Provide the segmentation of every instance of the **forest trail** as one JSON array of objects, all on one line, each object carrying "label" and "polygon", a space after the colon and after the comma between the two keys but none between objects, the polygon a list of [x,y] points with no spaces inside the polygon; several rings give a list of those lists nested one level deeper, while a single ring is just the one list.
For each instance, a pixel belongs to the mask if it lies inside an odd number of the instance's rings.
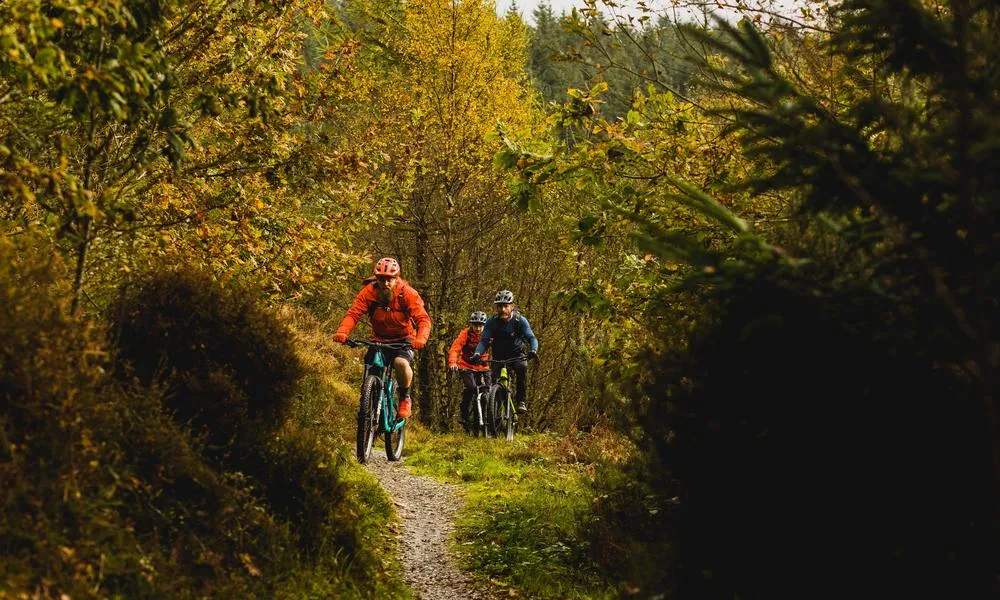
[{"label": "forest trail", "polygon": [[399,462],[387,462],[384,453],[372,451],[367,463],[368,467],[392,497],[402,521],[400,555],[406,583],[412,588],[417,598],[428,600],[472,599],[485,600],[491,596],[473,588],[471,577],[460,569],[455,558],[448,550],[454,528],[455,516],[462,503],[454,486],[439,482],[429,477],[413,475]]}]

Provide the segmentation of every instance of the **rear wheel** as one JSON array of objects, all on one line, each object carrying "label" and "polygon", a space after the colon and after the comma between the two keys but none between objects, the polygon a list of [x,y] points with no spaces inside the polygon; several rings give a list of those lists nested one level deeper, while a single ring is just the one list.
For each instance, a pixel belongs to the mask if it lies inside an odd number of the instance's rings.
[{"label": "rear wheel", "polygon": [[356,449],[356,454],[359,462],[365,463],[372,449],[376,435],[380,407],[379,398],[381,387],[379,379],[373,375],[366,378],[362,388],[358,414]]}]

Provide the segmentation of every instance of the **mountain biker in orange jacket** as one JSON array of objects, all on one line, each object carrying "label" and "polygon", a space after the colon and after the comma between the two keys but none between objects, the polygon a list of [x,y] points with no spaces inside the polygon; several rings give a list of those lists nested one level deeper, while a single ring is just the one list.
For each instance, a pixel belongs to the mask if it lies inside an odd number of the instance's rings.
[{"label": "mountain biker in orange jacket", "polygon": [[[419,293],[400,277],[400,265],[394,258],[384,257],[376,263],[372,276],[364,281],[364,285],[344,317],[333,337],[333,342],[346,343],[349,334],[363,315],[367,314],[373,331],[372,339],[377,342],[398,343],[410,343],[412,347],[401,349],[381,349],[387,364],[392,364],[395,371],[401,400],[398,413],[400,417],[410,417],[412,409],[410,390],[413,375],[412,366],[415,350],[421,350],[426,344],[430,334],[431,321]],[[364,360],[366,365],[371,364],[376,350],[370,346]]]},{"label": "mountain biker in orange jacket", "polygon": [[489,386],[490,382],[489,367],[482,364],[474,364],[470,362],[481,337],[482,332],[488,316],[482,310],[471,313],[469,320],[469,327],[461,331],[452,344],[449,351],[448,364],[451,371],[457,373],[462,368],[461,376],[464,387],[460,412],[460,421],[465,429],[468,430],[467,419],[469,408],[477,392],[477,380],[482,379],[484,385]]}]

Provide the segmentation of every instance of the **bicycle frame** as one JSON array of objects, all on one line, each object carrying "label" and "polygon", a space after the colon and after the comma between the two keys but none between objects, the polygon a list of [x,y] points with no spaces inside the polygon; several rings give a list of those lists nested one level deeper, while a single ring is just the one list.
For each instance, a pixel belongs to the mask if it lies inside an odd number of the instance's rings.
[{"label": "bicycle frame", "polygon": [[371,366],[367,364],[362,381],[370,374],[375,376],[380,381],[380,411],[379,432],[394,432],[403,426],[406,419],[397,417],[396,414],[398,407],[395,396],[395,379],[391,375],[386,379],[385,374],[386,367],[381,349],[376,349]]},{"label": "bicycle frame", "polygon": [[514,410],[513,394],[510,385],[510,378],[506,366],[502,366],[500,371],[499,382],[502,387],[506,390],[507,405],[513,418],[513,422],[516,424],[518,419],[516,410]]},{"label": "bicycle frame", "polygon": [[379,435],[384,433],[387,460],[391,462],[401,460],[404,444],[406,419],[398,416],[398,405],[396,399],[396,382],[393,376],[392,365],[387,365],[382,348],[399,349],[409,348],[409,343],[394,343],[370,342],[348,339],[346,344],[352,348],[361,345],[370,347],[370,362],[366,360],[362,382],[360,403],[358,409],[358,422],[356,444],[356,452],[359,462],[363,463],[367,461],[375,440]]},{"label": "bicycle frame", "polygon": [[[510,387],[510,378],[506,364],[523,360],[520,356],[515,358],[500,360],[492,360],[486,361],[492,365],[501,365],[500,372],[494,385],[504,389],[506,398],[505,417],[509,419],[513,425],[506,435],[508,441],[513,440],[513,432],[516,428],[518,421],[518,416],[514,404],[513,392]],[[496,435],[499,437],[499,430]]]},{"label": "bicycle frame", "polygon": [[479,422],[476,424],[480,427],[484,427],[484,412],[483,399],[488,393],[490,386],[485,384],[485,376],[490,373],[487,371],[479,371],[471,369],[460,369],[460,372],[467,373],[472,373],[474,378],[473,380],[476,385],[476,394],[474,400],[478,408]]},{"label": "bicycle frame", "polygon": [[384,356],[381,350],[382,344],[375,342],[368,343],[358,341],[359,345],[374,346],[376,350],[371,364],[365,364],[365,370],[361,381],[365,381],[369,375],[373,375],[379,380],[380,394],[380,407],[379,432],[394,432],[401,428],[405,425],[406,419],[397,416],[398,403],[395,397],[395,380],[391,373],[386,378],[386,368]]}]

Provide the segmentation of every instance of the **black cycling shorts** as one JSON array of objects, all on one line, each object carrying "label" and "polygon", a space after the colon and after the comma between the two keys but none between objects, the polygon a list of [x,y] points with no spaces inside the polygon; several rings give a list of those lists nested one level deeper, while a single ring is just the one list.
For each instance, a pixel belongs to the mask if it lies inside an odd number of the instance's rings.
[{"label": "black cycling shorts", "polygon": [[[386,367],[391,367],[396,357],[401,357],[407,361],[412,369],[415,357],[413,348],[409,346],[405,348],[399,349],[381,348]],[[376,347],[369,347],[364,360],[366,364],[371,364],[374,358]]]}]

